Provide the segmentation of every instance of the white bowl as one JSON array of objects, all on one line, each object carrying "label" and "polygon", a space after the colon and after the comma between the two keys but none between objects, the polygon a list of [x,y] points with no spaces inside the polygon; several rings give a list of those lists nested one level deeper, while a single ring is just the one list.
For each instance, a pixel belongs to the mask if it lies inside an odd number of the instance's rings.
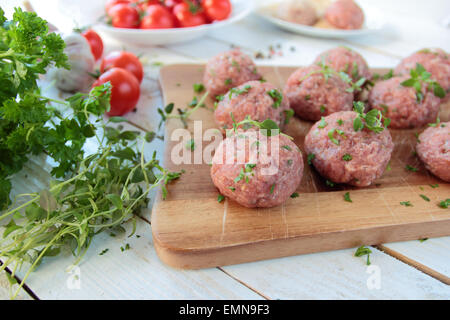
[{"label": "white bowl", "polygon": [[199,26],[186,28],[160,29],[131,29],[115,28],[103,23],[99,23],[95,25],[95,29],[121,42],[139,45],[164,45],[184,42],[196,39],[205,35],[208,31],[229,25],[242,19],[252,12],[254,8],[253,0],[231,0],[232,4],[232,12],[229,18],[225,20]]},{"label": "white bowl", "polygon": [[270,1],[268,6],[266,1],[264,6],[260,6],[256,14],[263,19],[275,25],[284,30],[299,34],[315,37],[324,38],[333,38],[338,39],[362,36],[378,32],[385,27],[385,21],[383,16],[378,9],[364,5],[359,4],[364,11],[365,19],[363,27],[361,29],[353,30],[331,29],[321,28],[293,23],[278,18],[274,15],[273,10],[279,1]]}]

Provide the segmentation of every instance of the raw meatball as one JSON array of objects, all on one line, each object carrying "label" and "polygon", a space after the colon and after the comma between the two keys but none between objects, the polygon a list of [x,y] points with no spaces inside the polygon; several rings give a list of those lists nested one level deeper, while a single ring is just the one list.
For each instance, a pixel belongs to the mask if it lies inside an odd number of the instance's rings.
[{"label": "raw meatball", "polygon": [[357,52],[347,47],[340,46],[335,48],[328,50],[322,53],[318,56],[314,62],[316,64],[323,62],[335,70],[339,72],[343,71],[349,75],[355,81],[359,80],[362,76],[366,79],[370,79],[372,75],[368,65],[364,58]]},{"label": "raw meatball", "polygon": [[364,20],[364,14],[361,8],[352,0],[339,0],[332,2],[325,12],[325,18],[330,24],[339,29],[359,29],[362,27]]},{"label": "raw meatball", "polygon": [[230,90],[218,104],[215,113],[215,121],[221,129],[231,129],[233,124],[230,113],[232,112],[236,122],[239,122],[250,116],[252,120],[256,120],[261,122],[267,119],[271,119],[276,122],[279,127],[283,127],[286,115],[286,111],[289,107],[288,99],[284,98],[280,90],[270,83],[262,83],[259,81],[250,81],[238,87]]},{"label": "raw meatball", "polygon": [[305,0],[292,0],[281,2],[278,8],[277,16],[281,19],[290,22],[298,24],[307,25],[312,25],[316,23],[318,19],[317,13],[313,5],[309,1]]},{"label": "raw meatball", "polygon": [[440,124],[435,127],[428,127],[418,138],[420,142],[416,145],[416,150],[419,157],[425,165],[427,169],[433,173],[436,176],[447,182],[450,182],[450,122]]},{"label": "raw meatball", "polygon": [[371,107],[381,110],[387,118],[391,119],[390,127],[400,129],[421,127],[436,120],[439,111],[440,103],[440,99],[431,92],[423,88],[423,100],[418,103],[415,88],[402,86],[400,83],[408,79],[410,76],[403,76],[401,77],[394,77],[390,79],[382,81],[376,83],[369,95],[369,102]]},{"label": "raw meatball", "polygon": [[232,88],[240,85],[248,81],[261,79],[261,75],[257,73],[257,69],[251,58],[237,49],[232,50],[218,55],[213,58],[207,63],[203,79],[203,83],[211,95],[214,97],[225,93]]},{"label": "raw meatball", "polygon": [[49,70],[48,75],[50,79],[55,81],[56,87],[62,91],[71,92],[79,91],[84,92],[88,90],[96,79],[89,74],[94,72],[95,63],[95,59],[91,51],[90,46],[86,39],[80,34],[75,32],[68,35],[64,35],[63,38],[66,44],[65,53],[68,57],[68,61],[70,65],[70,70],[59,68],[53,68]]},{"label": "raw meatball", "polygon": [[[305,149],[308,154],[314,154],[312,162],[317,171],[324,177],[336,183],[344,183],[361,187],[370,185],[383,174],[391,157],[394,146],[390,133],[386,128],[380,133],[376,133],[365,128],[356,132],[353,127],[353,122],[358,113],[351,111],[344,111],[335,113],[314,124],[305,138]],[[336,141],[334,143],[330,138],[331,134]],[[339,146],[335,143],[338,140]]]},{"label": "raw meatball", "polygon": [[267,137],[262,135],[259,131],[253,130],[243,131],[238,129],[237,133],[233,133],[220,143],[213,158],[211,172],[211,179],[222,195],[226,196],[244,206],[249,208],[258,207],[273,207],[281,204],[289,198],[299,185],[303,175],[304,164],[300,150],[290,139],[283,135],[279,135]]},{"label": "raw meatball", "polygon": [[[421,64],[426,70],[432,74],[431,78],[436,81],[448,92],[450,92],[450,56],[446,52],[441,49],[423,49],[403,59],[395,69],[395,74],[409,74],[411,69],[415,69],[417,63]],[[450,95],[447,95],[448,98]]]},{"label": "raw meatball", "polygon": [[333,75],[327,79],[320,72],[321,68],[316,65],[301,68],[296,71],[290,76],[284,89],[284,96],[288,98],[291,107],[301,119],[318,121],[323,116],[339,111],[352,110],[353,98],[353,93],[345,91],[351,87],[337,75]]}]

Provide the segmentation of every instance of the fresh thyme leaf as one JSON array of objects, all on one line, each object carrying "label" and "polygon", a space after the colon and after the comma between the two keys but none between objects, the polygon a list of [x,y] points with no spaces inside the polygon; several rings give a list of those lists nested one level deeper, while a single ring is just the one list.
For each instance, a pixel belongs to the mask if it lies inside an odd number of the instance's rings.
[{"label": "fresh thyme leaf", "polygon": [[225,198],[226,197],[221,194],[219,194],[217,200],[220,204]]},{"label": "fresh thyme leaf", "polygon": [[276,183],[272,184],[270,190],[270,194],[273,194],[276,184],[274,184]]},{"label": "fresh thyme leaf", "polygon": [[335,137],[334,139],[334,134],[336,131],[336,129],[333,129],[328,132],[328,137],[334,144],[339,145],[340,145],[339,139],[338,141]]},{"label": "fresh thyme leaf", "polygon": [[399,203],[404,206],[409,207],[413,206],[410,201],[404,201]]},{"label": "fresh thyme leaf", "polygon": [[441,201],[438,206],[444,209],[447,209],[450,205],[450,199],[446,199],[446,200]]},{"label": "fresh thyme leaf", "polygon": [[418,169],[414,167],[413,167],[410,165],[406,165],[405,168],[407,171],[416,172],[418,171]]},{"label": "fresh thyme leaf", "polygon": [[349,154],[344,154],[342,158],[342,160],[346,161],[350,161],[352,160],[352,156]]},{"label": "fresh thyme leaf", "polygon": [[430,187],[433,188],[438,188],[439,186],[439,184],[430,184]]},{"label": "fresh thyme leaf", "polygon": [[313,160],[314,160],[315,156],[315,155],[311,153],[307,155],[307,162],[310,166],[311,165]]},{"label": "fresh thyme leaf", "polygon": [[273,89],[267,92],[270,97],[274,100],[272,107],[276,109],[280,106],[283,99],[283,94],[282,96],[281,92],[276,89]]},{"label": "fresh thyme leaf", "polygon": [[361,246],[356,250],[355,255],[357,257],[363,257],[361,256],[367,255],[367,257],[366,264],[369,265],[371,264],[370,259],[370,254],[373,252],[370,249],[365,246]]},{"label": "fresh thyme leaf", "polygon": [[287,109],[289,110],[284,110],[285,115],[285,119],[284,123],[287,124],[288,124],[290,120],[293,116],[295,112],[294,111],[293,109]]},{"label": "fresh thyme leaf", "polygon": [[228,78],[224,81],[225,86],[226,85],[231,85],[232,83],[232,79]]},{"label": "fresh thyme leaf", "polygon": [[186,149],[191,150],[189,151],[194,151],[195,149],[195,143],[194,139],[190,139],[190,140],[186,142]]},{"label": "fresh thyme leaf", "polygon": [[326,127],[328,124],[325,120],[324,116],[323,118],[322,116],[321,119],[318,125],[318,128],[322,128],[321,129]]},{"label": "fresh thyme leaf", "polygon": [[420,194],[420,197],[424,200],[428,202],[430,202],[430,200],[426,195]]},{"label": "fresh thyme leaf", "polygon": [[344,195],[344,200],[348,202],[353,202],[350,197],[350,193],[348,192],[347,191]]},{"label": "fresh thyme leaf", "polygon": [[431,73],[427,72],[421,64],[417,63],[415,69],[410,69],[410,78],[402,82],[401,85],[407,87],[411,87],[415,89],[416,93],[416,99],[418,103],[422,103],[424,96],[422,90],[431,90],[435,96],[440,98],[444,98],[446,94],[445,90],[441,87],[439,83],[431,79]]},{"label": "fresh thyme leaf", "polygon": [[197,83],[193,84],[193,86],[194,92],[199,93],[203,92],[205,89],[204,85],[201,83]]},{"label": "fresh thyme leaf", "polygon": [[109,251],[109,249],[107,248],[103,250],[99,253],[99,255],[103,255]]}]

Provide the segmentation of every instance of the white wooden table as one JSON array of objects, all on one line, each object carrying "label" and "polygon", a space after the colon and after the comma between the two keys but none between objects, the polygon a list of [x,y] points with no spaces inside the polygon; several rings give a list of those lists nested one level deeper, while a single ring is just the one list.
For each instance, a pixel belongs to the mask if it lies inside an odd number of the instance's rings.
[{"label": "white wooden table", "polygon": [[[388,244],[373,248],[371,257],[372,265],[369,269],[365,263],[365,258],[354,258],[355,249],[341,250],[196,271],[176,270],[166,266],[160,262],[153,248],[149,211],[145,219],[139,220],[137,233],[140,237],[119,236],[114,238],[104,234],[97,237],[77,270],[71,273],[64,272],[72,263],[74,257],[67,255],[47,259],[26,282],[28,292],[22,291],[18,298],[31,299],[30,293],[41,299],[450,299],[450,237]],[[257,51],[268,52],[269,46],[281,45],[284,55],[268,60],[257,60],[257,64],[292,65],[303,65],[311,63],[317,54],[336,45],[346,45],[359,51],[372,67],[394,67],[400,58],[423,47],[440,47],[450,52],[450,29],[444,28],[438,23],[450,14],[450,0],[406,1],[381,0],[370,4],[380,6],[389,22],[389,29],[381,35],[342,41],[314,39],[283,32],[253,16],[229,28],[214,31],[204,38],[189,43],[153,48],[137,48],[126,45],[126,49],[142,55],[146,65],[146,77],[142,85],[143,92],[137,112],[128,115],[131,124],[142,130],[155,130],[160,119],[155,110],[163,104],[157,83],[158,66],[154,62],[160,62],[164,64],[202,62],[234,45],[239,46],[249,53]],[[29,162],[26,169],[14,178],[14,192],[34,191],[45,183],[48,175],[42,165],[43,160],[39,158]],[[4,273],[0,277],[0,298],[9,299],[8,286]],[[156,149],[161,156],[162,142],[157,140],[146,147],[148,154]],[[124,46],[105,37],[107,52]],[[128,242],[132,249],[123,252],[119,249]],[[11,6],[20,1],[10,0],[6,6]],[[105,248],[110,249],[105,255],[98,255]],[[45,13],[37,12],[52,21]],[[24,180],[25,175],[32,176]]]}]

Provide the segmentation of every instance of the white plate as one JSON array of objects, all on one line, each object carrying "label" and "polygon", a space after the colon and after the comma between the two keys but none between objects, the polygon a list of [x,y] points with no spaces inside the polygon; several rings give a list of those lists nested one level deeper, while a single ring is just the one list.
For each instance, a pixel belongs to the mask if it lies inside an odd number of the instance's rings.
[{"label": "white plate", "polygon": [[378,32],[383,29],[385,25],[385,21],[383,16],[378,9],[364,5],[358,3],[364,11],[365,19],[364,25],[361,29],[355,30],[329,29],[321,28],[293,23],[280,19],[274,16],[270,8],[276,7],[276,3],[281,1],[271,1],[270,5],[261,6],[257,11],[258,16],[284,30],[304,35],[322,38],[335,38],[339,39],[362,36]]},{"label": "white plate", "polygon": [[223,21],[203,25],[195,27],[166,29],[157,29],[153,30],[149,29],[128,29],[116,28],[103,24],[96,24],[95,29],[106,34],[111,37],[121,42],[132,44],[145,45],[162,45],[171,44],[193,40],[203,36],[209,31],[218,28],[226,26],[242,19],[252,12],[254,8],[253,0],[231,0],[232,4],[232,12],[229,18]]}]

